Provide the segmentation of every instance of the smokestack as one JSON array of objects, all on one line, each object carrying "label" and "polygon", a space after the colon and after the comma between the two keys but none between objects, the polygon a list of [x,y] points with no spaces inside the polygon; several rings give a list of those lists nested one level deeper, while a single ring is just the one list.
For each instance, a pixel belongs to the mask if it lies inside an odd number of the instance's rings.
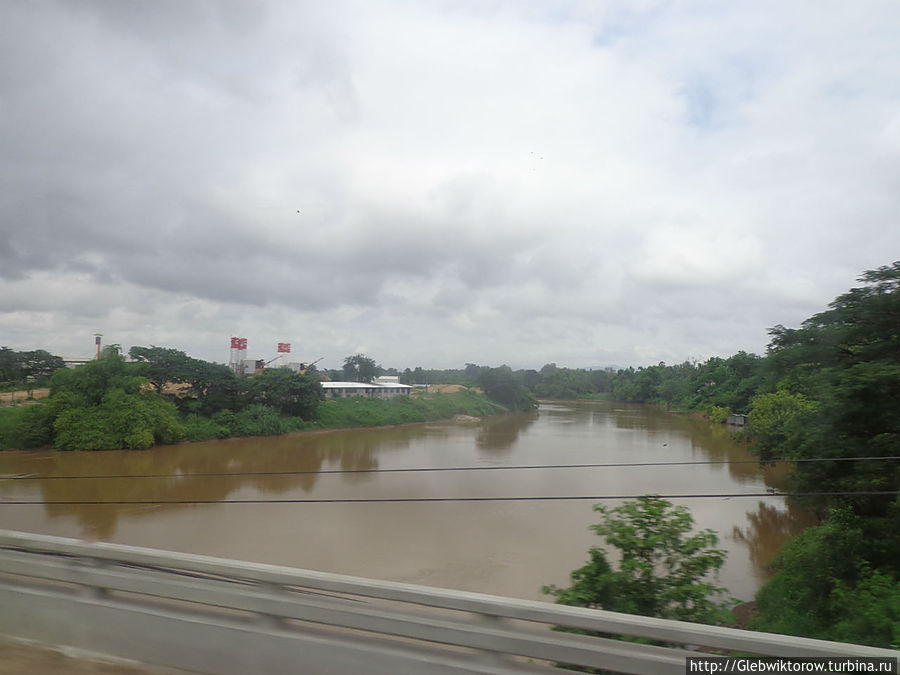
[{"label": "smokestack", "polygon": [[101,340],[102,334],[95,334],[96,354],[96,360],[100,360],[101,350]]}]

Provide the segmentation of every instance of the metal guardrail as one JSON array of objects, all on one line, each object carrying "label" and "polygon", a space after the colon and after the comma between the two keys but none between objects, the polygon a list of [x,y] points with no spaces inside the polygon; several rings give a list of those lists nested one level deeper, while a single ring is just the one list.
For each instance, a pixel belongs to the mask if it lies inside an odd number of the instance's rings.
[{"label": "metal guardrail", "polygon": [[[795,657],[899,656],[897,651],[695,624],[269,565],[135,547],[0,530],[0,634],[101,652],[148,663],[206,673],[456,673],[469,672],[503,674],[561,672],[554,665],[562,663],[629,673],[685,673],[686,656],[715,653]],[[666,647],[550,630],[554,625],[608,635],[643,638],[671,645]]]}]

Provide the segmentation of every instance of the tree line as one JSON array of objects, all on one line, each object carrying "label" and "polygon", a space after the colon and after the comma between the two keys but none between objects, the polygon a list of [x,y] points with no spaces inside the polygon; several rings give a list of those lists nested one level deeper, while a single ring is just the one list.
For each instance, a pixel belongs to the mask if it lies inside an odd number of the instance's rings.
[{"label": "tree line", "polygon": [[[54,356],[39,382],[50,386],[50,397],[14,408],[0,408],[0,448],[27,449],[49,447],[64,450],[141,449],[184,440],[197,441],[237,436],[275,435],[322,426],[386,425],[446,418],[459,414],[486,416],[510,408],[525,409],[537,403],[499,377],[486,382],[485,390],[495,395],[494,402],[471,391],[454,394],[366,401],[364,406],[346,399],[325,400],[321,374],[313,366],[300,373],[284,367],[268,368],[250,377],[239,377],[227,366],[193,358],[178,349],[154,346],[133,346],[126,359],[117,344],[105,348],[98,359],[73,369],[64,368],[62,360]],[[347,358],[340,376],[355,381],[370,381],[380,372],[373,359],[359,354]],[[21,370],[11,372],[10,387],[23,383],[28,376]]]},{"label": "tree line", "polygon": [[55,371],[65,366],[63,359],[44,350],[19,351],[13,350],[6,346],[0,346],[0,390],[10,390],[48,386],[50,378]]},{"label": "tree line", "polygon": [[752,400],[747,438],[763,461],[820,458],[843,461],[798,462],[794,474],[794,489],[803,492],[885,492],[881,495],[846,495],[808,501],[823,516],[823,522],[786,543],[775,562],[776,576],[758,593],[758,629],[900,648],[900,474],[900,462],[886,458],[900,455],[900,261],[862,274],[861,285],[837,297],[826,310],[804,321],[800,328],[773,327],[766,360],[766,384]]},{"label": "tree line", "polygon": [[159,347],[133,347],[127,361],[116,345],[105,348],[98,359],[73,369],[57,368],[49,378],[50,396],[45,400],[4,412],[0,420],[0,442],[3,446],[24,449],[50,446],[62,450],[141,449],[182,440],[202,440],[218,437],[283,433],[300,428],[316,418],[321,392],[318,378],[282,369],[268,370],[254,378],[240,379],[226,366],[192,358],[177,350]]},{"label": "tree line", "polygon": [[[749,424],[741,436],[764,462],[780,460],[796,461],[791,491],[833,494],[796,500],[820,515],[820,523],[785,543],[773,563],[774,575],[756,596],[758,614],[749,626],[757,630],[900,649],[900,438],[900,261],[862,274],[861,285],[839,296],[823,311],[804,321],[800,328],[774,327],[765,357],[740,353],[727,359],[712,359],[706,363],[619,370],[612,378],[612,397],[626,400],[672,404],[721,412],[729,410],[749,412]],[[720,595],[722,589],[702,586],[702,575],[687,575],[673,597],[668,577],[659,578],[659,566],[672,549],[684,553],[683,534],[665,512],[671,505],[648,498],[610,512],[598,507],[605,519],[595,530],[620,551],[620,570],[611,568],[602,549],[591,548],[589,564],[572,573],[572,587],[544,589],[566,605],[597,606],[655,616],[669,616],[712,622],[725,606],[714,601],[683,607],[671,598]],[[713,571],[721,562],[715,550],[690,546],[694,570]],[[657,510],[657,517],[646,518],[649,508]],[[704,610],[692,615],[693,606]]]}]

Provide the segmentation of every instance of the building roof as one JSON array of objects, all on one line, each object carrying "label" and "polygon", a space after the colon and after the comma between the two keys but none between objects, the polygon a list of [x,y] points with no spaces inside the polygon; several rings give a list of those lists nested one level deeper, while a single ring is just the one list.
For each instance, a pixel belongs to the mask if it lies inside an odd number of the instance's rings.
[{"label": "building roof", "polygon": [[324,389],[342,388],[359,389],[388,388],[396,388],[400,387],[409,389],[413,389],[411,386],[394,382],[388,383],[371,382],[367,383],[363,382],[340,382],[330,381],[320,383]]}]

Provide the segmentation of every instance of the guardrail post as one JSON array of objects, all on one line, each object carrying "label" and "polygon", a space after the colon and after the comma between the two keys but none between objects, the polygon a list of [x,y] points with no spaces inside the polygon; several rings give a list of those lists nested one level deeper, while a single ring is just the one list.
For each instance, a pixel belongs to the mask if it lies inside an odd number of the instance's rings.
[{"label": "guardrail post", "polygon": [[[260,612],[257,615],[257,622],[264,627],[273,629],[285,627],[285,619],[280,616]],[[269,582],[259,582],[257,586],[262,592],[276,596],[276,597],[285,591],[281,585]]]},{"label": "guardrail post", "polygon": [[[96,569],[106,569],[110,567],[109,562],[102,559],[84,556],[73,558],[71,562],[77,573],[79,571],[87,568]],[[102,599],[109,597],[109,590],[102,586],[98,586],[91,582],[83,581],[81,587],[81,595],[95,599]]]},{"label": "guardrail post", "polygon": [[[502,665],[509,665],[512,661],[509,655],[503,652],[488,650],[483,650],[483,656],[482,660],[487,664]],[[502,628],[508,625],[507,620],[503,617],[497,615],[487,614],[481,614],[481,624],[487,629]]]}]

